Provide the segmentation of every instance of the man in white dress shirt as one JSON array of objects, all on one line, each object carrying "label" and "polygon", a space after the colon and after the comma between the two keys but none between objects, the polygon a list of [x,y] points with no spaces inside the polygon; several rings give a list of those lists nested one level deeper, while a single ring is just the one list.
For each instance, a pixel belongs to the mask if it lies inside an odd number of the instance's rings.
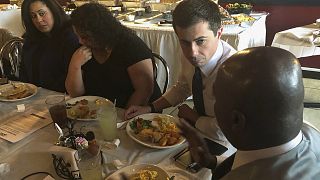
[{"label": "man in white dress shirt", "polygon": [[173,27],[178,38],[184,55],[181,59],[181,71],[178,80],[175,85],[171,88],[160,98],[148,106],[131,106],[125,113],[125,117],[128,119],[140,114],[160,111],[166,108],[177,105],[185,101],[191,95],[195,96],[195,92],[193,91],[195,68],[201,69],[201,75],[202,81],[199,86],[201,90],[202,96],[200,104],[203,106],[201,113],[185,105],[180,106],[178,116],[187,120],[190,124],[194,126],[209,138],[219,141],[230,149],[229,155],[235,150],[228,142],[219,128],[216,120],[213,108],[215,101],[215,96],[212,90],[212,86],[215,80],[217,71],[220,65],[229,57],[236,52],[230,45],[220,39],[223,30],[221,23],[220,13],[217,4],[209,0],[184,0],[178,4],[173,13]]},{"label": "man in white dress shirt", "polygon": [[219,125],[227,138],[238,151],[219,165],[214,171],[213,175],[213,179],[239,180],[274,179],[285,179],[289,180],[294,179],[320,179],[320,133],[315,129],[303,123],[303,110],[304,88],[302,78],[301,68],[298,60],[289,52],[282,49],[271,47],[258,47],[243,50],[235,54],[222,64],[218,72],[217,78],[214,86],[214,90],[216,97],[215,111]]}]

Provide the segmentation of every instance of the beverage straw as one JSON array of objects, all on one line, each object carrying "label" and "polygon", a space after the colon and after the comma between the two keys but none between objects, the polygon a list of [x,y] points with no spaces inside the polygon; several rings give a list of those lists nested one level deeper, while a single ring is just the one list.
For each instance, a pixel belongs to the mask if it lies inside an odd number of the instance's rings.
[{"label": "beverage straw", "polygon": [[114,103],[114,108],[116,108],[116,103],[117,99],[115,98],[114,102],[113,105]]}]

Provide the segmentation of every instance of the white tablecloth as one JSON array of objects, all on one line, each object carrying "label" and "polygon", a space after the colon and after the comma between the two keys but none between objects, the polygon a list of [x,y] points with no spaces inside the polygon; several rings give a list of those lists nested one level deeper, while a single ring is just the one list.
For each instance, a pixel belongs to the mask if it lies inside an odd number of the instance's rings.
[{"label": "white tablecloth", "polygon": [[[42,171],[51,173],[57,179],[61,179],[55,174],[51,155],[48,150],[58,138],[58,134],[53,127],[53,123],[35,132],[26,138],[16,143],[11,143],[5,140],[0,139],[0,164],[7,163],[10,165],[10,172],[4,179],[20,179],[25,176],[32,173]],[[121,161],[126,165],[145,163],[150,163],[155,164],[164,169],[171,175],[175,175],[179,179],[211,179],[211,171],[205,168],[195,174],[188,172],[177,166],[171,158],[175,154],[186,146],[186,144],[170,149],[159,150],[145,147],[135,142],[127,135],[125,130],[118,130],[118,136],[121,142],[119,148],[112,150],[107,150],[102,146],[104,161],[105,159],[105,169],[107,173],[107,167],[113,160],[117,159]],[[45,111],[47,112],[44,101],[46,96],[58,93],[41,88],[38,89],[38,94],[28,100],[16,102],[0,102],[0,123],[13,116],[20,116],[24,113],[18,113],[16,109],[16,104],[25,104],[27,109],[35,109]],[[91,130],[95,132],[96,138],[100,142],[102,135],[97,121],[89,122],[83,122],[77,121],[75,129],[79,131],[80,127],[85,126],[82,131],[87,131]],[[118,119],[121,119],[121,109],[118,109],[119,114]],[[0,173],[0,179],[3,177]]]},{"label": "white tablecloth", "polygon": [[274,39],[272,43],[272,46],[281,48],[289,51],[294,54],[297,58],[304,57],[312,56],[316,55],[320,55],[320,49],[319,44],[315,45],[313,41],[314,41],[315,37],[313,36],[313,32],[319,30],[320,30],[320,27],[315,24],[311,24],[302,27],[298,27],[290,29],[276,33]]},{"label": "white tablecloth", "polygon": [[22,36],[25,31],[22,25],[21,16],[21,9],[14,9],[10,10],[0,10],[0,28],[4,28],[9,30],[11,32],[16,36]]}]

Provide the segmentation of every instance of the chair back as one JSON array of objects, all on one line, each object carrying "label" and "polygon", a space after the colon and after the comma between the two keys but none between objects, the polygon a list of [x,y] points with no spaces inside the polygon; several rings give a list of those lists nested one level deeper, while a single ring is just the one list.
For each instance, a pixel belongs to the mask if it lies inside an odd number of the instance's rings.
[{"label": "chair back", "polygon": [[21,55],[23,43],[23,39],[19,37],[14,37],[8,41],[1,47],[0,52],[0,68],[1,72],[0,77],[5,77],[12,80],[18,80],[19,78],[19,72],[21,60]]},{"label": "chair back", "polygon": [[[157,81],[161,89],[163,94],[166,92],[168,86],[169,80],[169,74],[170,76],[169,68],[166,61],[162,58],[159,54],[153,53],[153,62],[154,74],[155,78]],[[159,68],[159,65],[162,65],[160,66]],[[160,68],[161,66],[163,67],[161,68]]]},{"label": "chair back", "polygon": [[6,42],[15,37],[9,30],[4,28],[0,28],[0,50],[1,48]]}]

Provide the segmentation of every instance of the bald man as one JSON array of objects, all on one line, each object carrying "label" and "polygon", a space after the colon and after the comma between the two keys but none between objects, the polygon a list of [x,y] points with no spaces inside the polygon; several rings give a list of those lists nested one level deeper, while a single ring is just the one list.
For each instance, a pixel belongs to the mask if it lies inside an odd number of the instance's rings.
[{"label": "bald man", "polygon": [[303,109],[304,89],[300,64],[296,58],[289,52],[278,48],[270,47],[258,47],[244,50],[237,53],[224,62],[218,72],[217,78],[214,85],[214,91],[216,95],[215,111],[219,125],[227,138],[238,151],[222,163],[215,171],[213,179],[251,179],[320,179],[320,133],[311,127],[303,123]]}]

